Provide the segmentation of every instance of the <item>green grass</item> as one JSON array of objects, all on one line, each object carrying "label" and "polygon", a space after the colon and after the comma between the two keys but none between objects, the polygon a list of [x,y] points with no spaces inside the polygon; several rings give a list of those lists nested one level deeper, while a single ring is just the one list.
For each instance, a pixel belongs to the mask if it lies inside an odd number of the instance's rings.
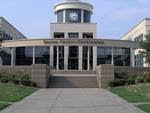
[{"label": "green grass", "polygon": [[5,103],[0,103],[0,111],[9,106],[9,104]]},{"label": "green grass", "polygon": [[126,86],[111,88],[110,91],[111,91],[115,94],[128,101],[128,102],[135,103],[143,103],[143,104],[136,106],[141,109],[147,113],[150,113],[150,104],[144,104],[144,102],[146,103],[150,103],[150,84],[138,84],[140,85]]},{"label": "green grass", "polygon": [[35,91],[37,90],[34,88],[22,86],[11,85],[5,84],[1,84],[0,82],[0,101],[9,102],[16,102],[20,100],[29,95]]},{"label": "green grass", "polygon": [[147,113],[150,113],[150,104],[145,104],[137,106],[138,107]]},{"label": "green grass", "polygon": [[118,87],[110,89],[114,94],[116,94],[129,102],[135,103],[138,102],[150,102],[150,84],[143,84],[139,85],[128,86],[122,87]]}]

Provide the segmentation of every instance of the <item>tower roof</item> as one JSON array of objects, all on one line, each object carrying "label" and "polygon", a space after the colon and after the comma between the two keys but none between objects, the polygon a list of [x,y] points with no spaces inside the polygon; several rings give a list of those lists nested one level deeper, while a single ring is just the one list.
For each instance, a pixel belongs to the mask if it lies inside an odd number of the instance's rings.
[{"label": "tower roof", "polygon": [[54,6],[55,13],[56,13],[61,10],[68,9],[81,9],[86,10],[92,12],[93,12],[93,6],[91,4],[84,2],[83,2],[79,0],[66,0],[63,2],[59,3]]}]

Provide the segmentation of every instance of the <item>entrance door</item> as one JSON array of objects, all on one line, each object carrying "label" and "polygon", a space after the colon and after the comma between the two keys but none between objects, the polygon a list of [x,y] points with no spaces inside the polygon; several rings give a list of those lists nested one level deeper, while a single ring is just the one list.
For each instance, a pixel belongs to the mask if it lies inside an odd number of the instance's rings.
[{"label": "entrance door", "polygon": [[78,46],[70,46],[69,49],[68,63],[68,69],[71,70],[78,70],[78,55],[79,57],[78,53],[79,49],[78,51]]}]

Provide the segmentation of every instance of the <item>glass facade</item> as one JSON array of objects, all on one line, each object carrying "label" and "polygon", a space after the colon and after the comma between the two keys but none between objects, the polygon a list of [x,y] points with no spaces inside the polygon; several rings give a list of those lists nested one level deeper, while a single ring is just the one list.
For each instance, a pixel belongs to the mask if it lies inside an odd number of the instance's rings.
[{"label": "glass facade", "polygon": [[143,41],[143,37],[144,37],[142,33],[141,35],[140,35],[135,38],[134,37],[134,41],[138,42]]},{"label": "glass facade", "polygon": [[83,70],[87,70],[88,68],[88,47],[87,46],[83,46],[83,55],[82,64],[82,68]]},{"label": "glass facade", "polygon": [[49,54],[50,52],[49,47],[35,47],[35,64],[45,64],[49,65],[49,59],[50,61],[49,57],[50,58]]},{"label": "glass facade", "polygon": [[17,47],[16,50],[16,65],[32,65],[33,63],[33,47]]},{"label": "glass facade", "polygon": [[60,70],[64,70],[64,46],[59,46],[59,68]]},{"label": "glass facade", "polygon": [[89,55],[90,63],[89,64],[90,70],[93,70],[93,47],[89,47]]},{"label": "glass facade", "polygon": [[57,12],[57,22],[58,22],[62,23],[63,21],[63,14],[64,10],[60,10],[62,11]]},{"label": "glass facade", "polygon": [[135,67],[143,67],[143,63],[144,63],[143,59],[143,55],[141,54],[137,54],[139,55],[135,55]]},{"label": "glass facade", "polygon": [[6,33],[2,31],[0,31],[0,40],[12,40],[12,37]]},{"label": "glass facade", "polygon": [[128,48],[114,48],[114,65],[117,66],[129,66],[131,65],[130,61],[131,63],[130,58],[130,49]]},{"label": "glass facade", "polygon": [[109,47],[97,47],[97,65],[106,64],[111,64],[112,55],[111,50],[111,48]]},{"label": "glass facade", "polygon": [[78,70],[78,58],[79,54],[77,53],[79,53],[79,49],[78,46],[69,46],[69,50],[68,63],[68,69],[71,70]]},{"label": "glass facade", "polygon": [[79,9],[67,9],[66,12],[66,22],[73,23],[81,23],[81,10]]},{"label": "glass facade", "polygon": [[84,10],[84,23],[90,23],[91,21],[91,12]]},{"label": "glass facade", "polygon": [[0,65],[11,65],[11,48],[2,48],[4,49],[0,49]]},{"label": "glass facade", "polygon": [[68,33],[68,37],[71,38],[79,38],[79,33]]}]

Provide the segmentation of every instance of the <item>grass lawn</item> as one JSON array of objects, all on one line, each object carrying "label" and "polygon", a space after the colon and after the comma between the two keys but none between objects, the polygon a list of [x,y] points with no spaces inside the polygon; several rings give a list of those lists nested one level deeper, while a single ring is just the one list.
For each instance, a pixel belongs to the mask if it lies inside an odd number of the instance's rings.
[{"label": "grass lawn", "polygon": [[0,103],[0,110],[2,110],[10,105],[6,103]]},{"label": "grass lawn", "polygon": [[22,100],[22,99],[36,91],[36,89],[31,87],[22,86],[18,86],[14,85],[4,84],[0,83],[0,110],[1,110],[9,105],[10,102],[16,102]]},{"label": "grass lawn", "polygon": [[144,111],[148,113],[150,113],[150,104],[142,104],[144,105],[140,105],[136,106],[138,107]]},{"label": "grass lawn", "polygon": [[[145,103],[143,102],[148,103],[150,103],[150,84],[141,84],[137,85],[126,86],[111,88],[110,91],[111,91],[115,94],[121,97],[129,102],[134,103]],[[144,104],[136,106],[143,110],[147,112],[148,113],[150,113],[150,104]]]},{"label": "grass lawn", "polygon": [[0,101],[9,102],[16,102],[20,100],[29,95],[35,91],[37,90],[34,88],[22,86],[11,85],[5,84],[0,84]]}]

